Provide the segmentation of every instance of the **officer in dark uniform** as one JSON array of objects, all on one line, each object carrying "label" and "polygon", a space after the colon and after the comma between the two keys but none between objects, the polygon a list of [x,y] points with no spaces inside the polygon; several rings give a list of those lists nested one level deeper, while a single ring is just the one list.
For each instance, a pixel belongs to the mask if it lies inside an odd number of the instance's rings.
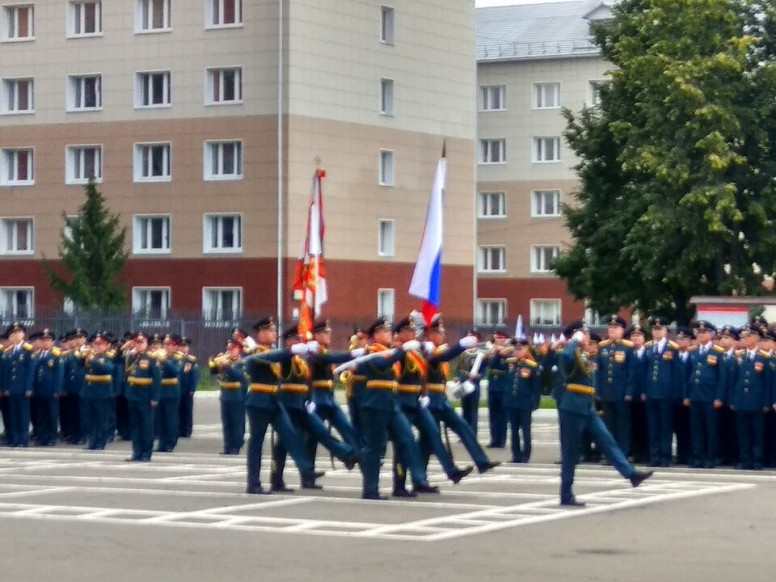
[{"label": "officer in dark uniform", "polygon": [[74,396],[77,408],[76,416],[78,420],[77,425],[78,433],[73,440],[73,444],[86,444],[91,428],[88,423],[88,412],[86,399],[81,397],[85,387],[85,374],[84,359],[88,352],[86,345],[88,334],[83,328],[74,328],[70,334],[70,349],[74,358],[66,365],[65,382],[68,393]]},{"label": "officer in dark uniform", "polygon": [[[504,448],[506,444],[507,426],[507,416],[504,401],[507,392],[512,386],[511,378],[509,374],[509,366],[505,358],[500,356],[497,352],[488,358],[487,365],[488,391],[488,402],[490,437],[489,448]],[[508,335],[500,331],[495,331],[492,337],[492,342],[496,348],[507,347],[509,339]]]},{"label": "officer in dark uniform", "polygon": [[590,430],[597,445],[622,476],[629,480],[634,488],[653,474],[651,471],[645,472],[638,471],[630,464],[595,410],[593,403],[595,392],[593,385],[594,367],[584,351],[589,338],[582,321],[577,321],[566,328],[562,333],[571,340],[560,355],[559,368],[565,379],[564,392],[560,399],[560,432],[562,456],[561,463],[560,505],[578,507],[586,505],[577,500],[573,493],[573,485],[575,469],[579,459],[581,433],[586,427]]},{"label": "officer in dark uniform", "polygon": [[9,402],[5,388],[6,381],[5,372],[5,350],[8,339],[4,330],[0,335],[0,418],[2,421],[3,431],[0,437],[1,442],[5,445],[10,444],[10,437],[11,433],[9,415]]},{"label": "officer in dark uniform", "polygon": [[691,348],[689,359],[690,374],[685,392],[684,405],[690,408],[693,455],[693,468],[715,468],[719,442],[718,425],[719,421],[718,412],[722,407],[726,390],[725,382],[726,374],[723,357],[724,349],[711,343],[713,336],[716,332],[716,327],[708,321],[701,320],[696,323],[695,330],[698,345]]},{"label": "officer in dark uniform", "polygon": [[26,327],[17,321],[8,326],[6,333],[9,340],[4,352],[5,372],[5,395],[9,401],[10,447],[27,447],[29,443],[30,411],[30,400],[32,396],[34,373],[33,345],[25,341]]},{"label": "officer in dark uniform", "polygon": [[693,339],[693,333],[689,328],[679,327],[676,332],[675,341],[678,347],[677,356],[677,364],[679,375],[679,386],[673,409],[673,428],[676,440],[676,464],[689,464],[692,456],[692,446],[690,424],[689,408],[684,406],[683,398],[691,372],[689,354]]},{"label": "officer in dark uniform", "polygon": [[684,379],[680,362],[679,345],[667,338],[668,319],[659,315],[654,315],[649,318],[652,340],[645,345],[646,375],[643,380],[640,398],[646,405],[647,411],[649,443],[649,465],[655,467],[669,467],[672,457],[673,423],[673,409],[676,401],[681,392]]},{"label": "officer in dark uniform", "polygon": [[208,365],[211,373],[217,375],[220,392],[220,412],[224,444],[222,454],[227,455],[235,455],[239,454],[244,443],[245,427],[245,397],[248,387],[248,379],[243,358],[243,345],[241,341],[232,338],[227,345],[227,351],[209,360]]},{"label": "officer in dark uniform", "polygon": [[639,323],[633,325],[626,330],[626,337],[633,345],[633,361],[632,380],[629,385],[629,389],[627,398],[631,405],[631,460],[635,462],[647,462],[649,454],[649,440],[647,415],[645,402],[638,396],[644,392],[643,386],[647,372],[647,362],[645,344],[647,338],[646,331]]},{"label": "officer in dark uniform", "polygon": [[[460,382],[470,381],[475,388],[472,392],[461,397],[461,413],[464,419],[468,424],[473,434],[477,435],[478,427],[479,409],[479,405],[481,397],[481,388],[480,383],[485,369],[485,365],[481,365],[481,369],[478,370],[476,374],[472,372],[472,368],[478,356],[483,351],[475,346],[467,350],[459,357],[456,368],[456,375]],[[475,329],[471,329],[466,332],[465,336],[475,337],[478,342],[481,340],[481,334]]]},{"label": "officer in dark uniform", "polygon": [[718,345],[725,350],[723,358],[725,370],[725,388],[726,392],[722,407],[719,411],[719,464],[727,466],[736,466],[738,462],[738,445],[736,417],[731,408],[731,402],[727,399],[732,393],[736,380],[738,365],[735,351],[736,345],[739,340],[739,331],[737,327],[728,324],[718,328]]},{"label": "officer in dark uniform", "polygon": [[[511,450],[513,463],[528,463],[532,452],[531,426],[532,422],[532,414],[539,406],[541,393],[538,364],[530,355],[528,339],[518,339],[515,354],[509,360],[514,369],[514,382],[512,388],[507,395],[507,408],[509,412],[508,416],[511,427]],[[520,436],[522,432],[522,445]]]},{"label": "officer in dark uniform", "polygon": [[185,336],[181,338],[180,347],[180,351],[183,356],[183,364],[180,381],[179,432],[179,436],[183,438],[191,438],[193,427],[193,411],[194,395],[197,389],[200,377],[199,365],[196,356],[190,353],[191,343],[191,339]]},{"label": "officer in dark uniform", "polygon": [[180,379],[183,371],[184,357],[179,350],[181,338],[178,334],[167,334],[163,341],[163,349],[157,352],[162,368],[160,401],[156,411],[156,422],[158,441],[157,452],[173,452],[177,444],[179,433],[179,425],[178,427],[180,399]]},{"label": "officer in dark uniform", "polygon": [[[356,376],[351,370],[340,374],[339,380],[344,384],[345,392],[351,425],[357,436],[359,446],[357,450],[363,450],[365,444],[361,429],[362,424],[360,417],[361,400],[366,387],[365,383],[367,379],[363,376]],[[366,346],[368,345],[369,337],[364,329],[356,327],[349,341],[348,351],[353,358],[363,356],[366,352]]]},{"label": "officer in dark uniform", "polygon": [[54,346],[54,336],[48,328],[34,334],[40,342],[41,351],[35,357],[33,392],[34,398],[33,402],[37,410],[38,425],[36,435],[36,446],[54,446],[57,441],[57,435],[59,412],[59,397],[62,391],[63,381],[63,365],[60,349]]},{"label": "officer in dark uniform", "polygon": [[[119,437],[123,440],[131,440],[131,435],[127,396],[128,388],[126,381],[126,377],[125,370],[129,362],[129,357],[124,353],[122,349],[118,349],[120,357],[116,359],[114,391],[116,395],[116,430]],[[123,336],[123,345],[131,344],[135,335],[134,331],[127,331]]]},{"label": "officer in dark uniform", "polygon": [[85,378],[86,384],[82,396],[86,401],[89,414],[88,425],[91,431],[86,448],[90,450],[104,450],[107,443],[110,430],[108,420],[114,392],[115,376],[114,378],[116,352],[110,351],[112,339],[108,332],[94,332],[89,339],[91,345],[91,349],[84,359],[86,373]]},{"label": "officer in dark uniform", "polygon": [[626,323],[623,318],[613,313],[608,319],[608,338],[598,344],[598,382],[596,388],[602,407],[604,423],[626,456],[630,455],[631,445],[631,422],[632,384],[635,364],[634,362],[633,345],[630,341],[624,338]]},{"label": "officer in dark uniform", "polygon": [[161,391],[161,382],[162,366],[158,359],[152,356],[148,351],[148,336],[143,332],[138,332],[135,336],[126,369],[127,398],[132,438],[132,455],[126,461],[143,462],[151,461],[154,439],[154,412],[158,405]]}]

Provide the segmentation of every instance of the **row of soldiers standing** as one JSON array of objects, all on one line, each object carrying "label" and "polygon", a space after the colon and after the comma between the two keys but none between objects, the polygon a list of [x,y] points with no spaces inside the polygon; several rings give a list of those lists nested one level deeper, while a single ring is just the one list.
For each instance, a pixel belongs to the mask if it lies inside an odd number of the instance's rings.
[{"label": "row of soldiers standing", "polygon": [[188,353],[190,341],[174,334],[165,336],[128,332],[121,341],[108,332],[97,332],[89,336],[80,328],[63,334],[57,347],[53,333],[46,329],[27,335],[24,324],[15,321],[4,331],[0,348],[0,410],[2,414],[5,444],[14,447],[28,447],[30,442],[30,424],[35,445],[52,447],[60,440],[73,444],[85,444],[88,449],[101,450],[118,435],[126,440],[132,440],[133,450],[130,461],[150,461],[155,432],[159,441],[157,451],[172,452],[180,436],[192,436],[193,396],[199,380],[197,359]]}]

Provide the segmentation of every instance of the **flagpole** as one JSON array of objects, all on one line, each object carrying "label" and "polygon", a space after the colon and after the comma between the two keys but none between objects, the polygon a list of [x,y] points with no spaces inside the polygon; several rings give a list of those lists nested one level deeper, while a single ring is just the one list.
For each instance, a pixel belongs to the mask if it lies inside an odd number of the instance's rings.
[{"label": "flagpole", "polygon": [[284,193],[283,189],[284,177],[283,170],[284,164],[283,149],[284,151],[283,128],[284,77],[283,72],[284,62],[283,58],[284,52],[284,0],[278,0],[279,15],[278,20],[278,95],[277,140],[277,172],[278,176],[277,189],[277,204],[278,208],[277,215],[277,285],[276,290],[277,312],[276,316],[279,329],[283,329],[284,261],[284,240],[283,236],[284,204]]}]

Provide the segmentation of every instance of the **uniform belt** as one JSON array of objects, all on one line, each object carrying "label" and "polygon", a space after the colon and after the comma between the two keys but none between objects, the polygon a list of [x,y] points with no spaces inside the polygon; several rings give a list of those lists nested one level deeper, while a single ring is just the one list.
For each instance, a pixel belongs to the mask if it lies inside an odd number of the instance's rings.
[{"label": "uniform belt", "polygon": [[595,389],[589,386],[578,384],[571,383],[566,385],[566,391],[573,393],[590,396],[595,396]]},{"label": "uniform belt", "polygon": [[236,382],[219,382],[219,385],[221,389],[228,390],[237,390],[241,388],[242,387],[242,383],[238,381],[234,381]]},{"label": "uniform belt", "polygon": [[428,392],[439,393],[443,393],[447,390],[445,384],[427,384],[427,388]]},{"label": "uniform belt", "polygon": [[367,380],[366,385],[367,389],[378,389],[395,391],[399,385],[396,381],[382,380]]},{"label": "uniform belt", "polygon": [[317,389],[334,390],[334,380],[318,380],[312,382],[312,387]]},{"label": "uniform belt", "polygon": [[151,386],[154,380],[150,378],[145,378],[129,377],[127,381],[130,386],[137,386],[144,387]]},{"label": "uniform belt", "polygon": [[362,375],[357,375],[354,374],[349,378],[349,382],[354,382],[352,383],[359,382],[365,382],[366,380],[366,376]]},{"label": "uniform belt", "polygon": [[276,385],[267,384],[251,383],[249,386],[249,391],[251,392],[258,393],[273,394],[277,393],[278,389]]},{"label": "uniform belt", "polygon": [[105,384],[113,382],[113,377],[110,375],[95,375],[87,374],[85,377],[87,383],[100,384]]},{"label": "uniform belt", "polygon": [[309,389],[308,385],[304,384],[290,383],[285,384],[281,384],[279,389],[283,392],[302,393],[308,393]]},{"label": "uniform belt", "polygon": [[422,386],[418,385],[406,384],[398,384],[397,389],[399,393],[406,394],[420,394],[422,390]]},{"label": "uniform belt", "polygon": [[161,379],[161,385],[164,386],[170,387],[171,386],[177,386],[179,382],[177,378],[169,378],[165,379]]}]

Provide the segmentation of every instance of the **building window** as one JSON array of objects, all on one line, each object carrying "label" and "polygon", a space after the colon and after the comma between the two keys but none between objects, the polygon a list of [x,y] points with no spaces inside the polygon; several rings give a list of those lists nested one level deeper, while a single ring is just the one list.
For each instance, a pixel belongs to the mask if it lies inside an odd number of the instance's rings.
[{"label": "building window", "polygon": [[379,159],[379,172],[378,181],[380,186],[395,186],[394,152],[389,150],[380,150]]},{"label": "building window", "polygon": [[30,288],[0,288],[0,316],[4,319],[30,319],[34,317],[34,289]]},{"label": "building window", "polygon": [[225,27],[241,25],[243,21],[242,0],[206,0],[207,8],[207,26],[213,28],[218,27]]},{"label": "building window", "polygon": [[378,289],[377,298],[377,317],[384,317],[389,321],[393,321],[395,310],[395,289]]},{"label": "building window", "polygon": [[604,325],[600,314],[587,305],[586,305],[584,317],[584,323],[588,326],[599,326]]},{"label": "building window", "polygon": [[2,165],[0,177],[0,185],[7,186],[34,185],[34,154],[32,148],[19,148],[17,149],[2,149]]},{"label": "building window", "polygon": [[600,105],[601,101],[601,90],[611,82],[607,80],[593,80],[589,82],[589,99],[591,106],[595,107]]},{"label": "building window", "polygon": [[506,217],[505,198],[505,192],[479,192],[479,218],[502,218]]},{"label": "building window", "polygon": [[229,180],[242,179],[243,164],[242,159],[242,142],[236,141],[230,141],[226,142],[205,142],[205,158],[204,163],[205,173],[204,180]]},{"label": "building window", "polygon": [[134,182],[166,182],[171,180],[171,144],[167,143],[156,143],[154,144],[136,144],[134,150]]},{"label": "building window", "polygon": [[170,0],[137,0],[136,7],[136,31],[141,32],[153,32],[169,30],[171,27],[171,21]]},{"label": "building window", "polygon": [[480,164],[487,164],[506,163],[506,140],[502,138],[500,139],[484,139],[480,140]]},{"label": "building window", "polygon": [[148,288],[132,287],[132,310],[135,317],[148,320],[167,320],[170,308],[170,288],[166,287],[162,288]]},{"label": "building window", "polygon": [[559,246],[531,246],[531,271],[535,273],[550,273],[552,261],[558,257],[559,253]]},{"label": "building window", "polygon": [[480,86],[480,111],[489,111],[506,110],[505,98],[506,90],[506,85],[493,85],[489,86]]},{"label": "building window", "polygon": [[506,299],[483,299],[477,301],[477,323],[480,325],[503,325],[506,320],[506,308],[507,304]]},{"label": "building window", "polygon": [[381,6],[381,15],[380,42],[387,44],[394,44],[394,35],[395,13],[393,7]]},{"label": "building window", "polygon": [[171,106],[171,74],[168,70],[160,72],[141,72],[136,74],[136,92],[135,103],[137,108]]},{"label": "building window", "polygon": [[166,254],[170,252],[171,248],[171,219],[169,215],[163,215],[159,216],[135,216],[133,228],[133,252],[136,254]]},{"label": "building window", "polygon": [[208,321],[233,322],[240,320],[242,316],[242,292],[241,288],[206,288],[203,288],[203,318]]},{"label": "building window", "polygon": [[557,299],[531,299],[530,304],[530,315],[531,325],[536,326],[556,326],[560,325],[561,319],[561,300]]},{"label": "building window", "polygon": [[395,255],[395,245],[394,224],[394,220],[379,220],[378,235],[378,256],[391,257]]},{"label": "building window", "polygon": [[101,78],[101,74],[94,74],[92,75],[86,75],[72,76],[68,77],[68,110],[73,111],[94,110],[102,108],[102,101]]},{"label": "building window", "polygon": [[33,218],[4,218],[0,220],[0,253],[5,255],[14,254],[32,254],[34,250]]},{"label": "building window", "polygon": [[559,82],[552,82],[548,83],[534,83],[533,102],[535,109],[556,109],[561,107],[561,86]]},{"label": "building window", "polygon": [[204,252],[242,252],[242,221],[240,215],[207,215],[204,217],[203,248]]},{"label": "building window", "polygon": [[24,79],[4,79],[2,83],[2,114],[22,114],[34,112],[34,81],[29,77]]},{"label": "building window", "polygon": [[394,114],[394,81],[391,79],[381,78],[380,97],[380,114],[391,116]]},{"label": "building window", "polygon": [[5,22],[3,28],[2,40],[7,41],[30,40],[34,40],[34,9],[33,5],[12,5],[3,7]]},{"label": "building window", "polygon": [[484,273],[498,273],[505,272],[506,268],[505,263],[505,247],[501,246],[479,246],[479,272]]},{"label": "building window", "polygon": [[101,0],[93,0],[91,1],[71,1],[69,4],[69,16],[70,20],[69,25],[70,36],[90,36],[102,34],[102,4]]},{"label": "building window", "polygon": [[87,184],[92,177],[98,182],[102,182],[102,157],[101,146],[81,145],[77,146],[68,146],[66,152],[66,184]]},{"label": "building window", "polygon": [[560,190],[534,190],[532,193],[532,216],[537,217],[556,217],[560,216]]},{"label": "building window", "polygon": [[556,162],[560,161],[560,137],[535,137],[533,140],[533,162]]},{"label": "building window", "polygon": [[242,102],[242,70],[239,66],[229,68],[216,68],[207,70],[206,91],[206,104],[210,105],[215,104],[230,104]]}]

